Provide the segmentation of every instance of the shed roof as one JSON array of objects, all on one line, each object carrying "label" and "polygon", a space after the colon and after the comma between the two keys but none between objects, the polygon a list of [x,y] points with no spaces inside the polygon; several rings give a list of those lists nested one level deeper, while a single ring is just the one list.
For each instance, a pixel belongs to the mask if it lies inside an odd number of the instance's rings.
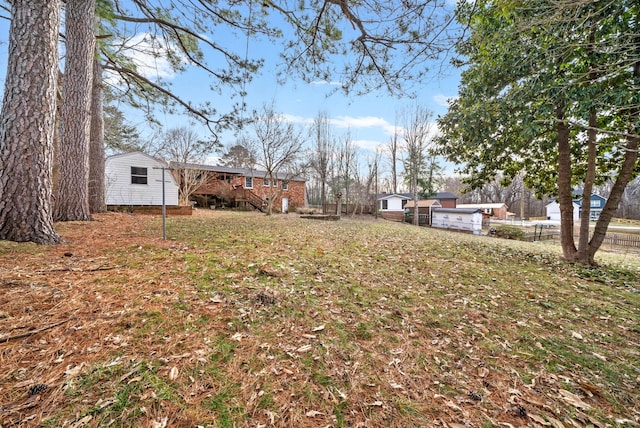
[{"label": "shed roof", "polygon": [[482,203],[480,204],[457,204],[458,209],[459,208],[468,208],[487,209],[485,208],[497,209],[501,208],[506,207],[506,203]]},{"label": "shed roof", "polygon": [[457,213],[466,214],[481,213],[481,209],[463,208],[443,208],[437,207],[439,208],[433,208],[433,212],[442,212]]}]

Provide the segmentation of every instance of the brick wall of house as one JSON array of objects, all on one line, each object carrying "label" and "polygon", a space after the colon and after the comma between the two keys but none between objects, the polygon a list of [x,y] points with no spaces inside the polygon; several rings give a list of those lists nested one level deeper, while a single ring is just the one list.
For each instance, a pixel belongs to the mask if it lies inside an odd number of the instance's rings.
[{"label": "brick wall of house", "polygon": [[442,208],[456,208],[456,199],[440,199],[439,201],[441,205]]},{"label": "brick wall of house", "polygon": [[[278,180],[277,190],[278,194],[274,201],[274,206],[275,211],[280,211],[282,207],[282,198],[288,198],[289,211],[293,212],[296,208],[305,206],[305,182],[301,181],[289,181],[287,190],[282,188],[282,180]],[[264,186],[264,179],[255,177],[253,180],[253,188],[251,190],[256,194],[264,198],[269,197],[269,195],[273,194],[273,188],[269,186]]]},{"label": "brick wall of house", "polygon": [[[241,175],[226,175],[208,172],[210,178],[194,193],[197,195],[214,195],[224,199],[233,200],[234,196],[234,188],[243,188],[254,193],[263,199],[268,197],[273,193],[274,187],[264,185],[264,179],[260,177],[253,177],[252,184],[250,188],[245,187],[245,177]],[[273,206],[276,211],[282,210],[282,198],[288,198],[289,211],[294,211],[296,207],[301,207],[305,206],[305,181],[289,181],[288,185],[288,189],[282,189],[282,180],[278,180],[277,189],[279,194],[276,198]]]}]

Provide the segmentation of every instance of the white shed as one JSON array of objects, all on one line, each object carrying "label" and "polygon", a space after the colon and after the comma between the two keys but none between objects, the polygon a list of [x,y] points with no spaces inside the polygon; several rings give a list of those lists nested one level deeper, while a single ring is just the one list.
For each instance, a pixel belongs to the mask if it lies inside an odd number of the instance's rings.
[{"label": "white shed", "polygon": [[474,234],[481,234],[482,228],[482,212],[480,209],[458,208],[432,208],[432,227],[450,229],[462,230],[471,232]]},{"label": "white shed", "polygon": [[[163,172],[162,168],[168,168],[166,163],[141,152],[132,152],[108,157],[105,162],[106,205],[113,205],[138,206],[162,205],[163,185],[162,180]],[[169,170],[165,169],[164,177],[165,206],[178,206],[178,187],[174,178]]]}]

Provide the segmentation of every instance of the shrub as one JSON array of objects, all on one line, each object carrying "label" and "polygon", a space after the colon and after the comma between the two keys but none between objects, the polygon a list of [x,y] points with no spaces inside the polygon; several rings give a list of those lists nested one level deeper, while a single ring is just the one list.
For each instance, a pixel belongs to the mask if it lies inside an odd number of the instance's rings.
[{"label": "shrub", "polygon": [[521,229],[517,227],[508,225],[498,225],[490,230],[490,234],[494,236],[506,239],[525,240],[526,236],[525,232]]}]

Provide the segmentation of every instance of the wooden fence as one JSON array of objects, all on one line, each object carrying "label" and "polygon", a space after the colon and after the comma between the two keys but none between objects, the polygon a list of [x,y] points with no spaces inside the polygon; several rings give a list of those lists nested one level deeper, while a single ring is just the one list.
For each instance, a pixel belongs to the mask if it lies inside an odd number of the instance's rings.
[{"label": "wooden fence", "polygon": [[640,235],[620,234],[607,234],[604,239],[603,243],[610,245],[630,247],[636,248],[640,248]]},{"label": "wooden fence", "polygon": [[[622,234],[609,234],[608,232],[603,241],[603,244],[608,245],[627,247],[634,248],[640,248],[640,235]],[[557,234],[552,237],[559,239],[560,235]],[[576,235],[573,237],[577,240],[580,236]]]}]

